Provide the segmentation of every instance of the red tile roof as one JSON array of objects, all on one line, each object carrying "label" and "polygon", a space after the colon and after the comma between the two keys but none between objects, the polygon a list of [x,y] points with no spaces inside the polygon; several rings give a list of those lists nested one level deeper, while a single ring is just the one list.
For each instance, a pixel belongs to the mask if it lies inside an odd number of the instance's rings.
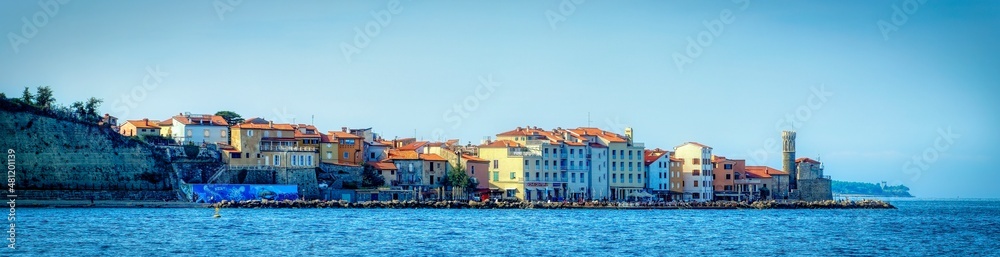
[{"label": "red tile roof", "polygon": [[403,151],[410,150],[415,150],[428,144],[428,142],[426,141],[418,141],[407,145],[402,146],[397,149],[401,150],[405,150]]},{"label": "red tile roof", "polygon": [[188,116],[186,115],[178,115],[171,117],[184,125],[198,125],[203,122],[208,123],[203,125],[222,126],[227,126],[229,125],[223,117],[217,115],[199,114],[193,114]]},{"label": "red tile roof", "polygon": [[607,148],[607,147],[598,143],[590,143],[590,146],[593,148]]},{"label": "red tile roof", "polygon": [[246,123],[242,123],[237,125],[232,126],[233,128],[248,129],[253,129],[274,130],[288,130],[290,131],[295,129],[289,124],[256,124]]},{"label": "red tile roof", "polygon": [[393,162],[378,162],[373,161],[367,163],[375,168],[375,169],[380,170],[396,170],[398,169]]},{"label": "red tile roof", "polygon": [[677,147],[683,146],[687,144],[690,144],[704,148],[712,148],[712,147],[696,142],[687,142]]},{"label": "red tile roof", "polygon": [[789,174],[778,169],[773,168],[765,166],[746,166],[745,171],[750,175],[757,178],[769,178],[773,175],[787,175]]},{"label": "red tile roof", "polygon": [[334,136],[334,138],[339,139],[343,138],[344,139],[363,139],[363,137],[355,135],[350,133],[339,131],[330,131],[327,133]]},{"label": "red tile roof", "polygon": [[324,134],[320,134],[320,142],[323,143],[332,143],[336,144],[339,143],[338,141],[334,139],[332,135]]},{"label": "red tile roof", "polygon": [[656,150],[645,150],[644,152],[645,158],[644,156],[645,165],[649,165],[654,162],[663,157],[668,157],[669,159],[669,152],[662,150],[658,149]]},{"label": "red tile roof", "polygon": [[820,162],[809,158],[799,158],[795,160],[795,163],[806,162],[816,164],[820,164]]}]

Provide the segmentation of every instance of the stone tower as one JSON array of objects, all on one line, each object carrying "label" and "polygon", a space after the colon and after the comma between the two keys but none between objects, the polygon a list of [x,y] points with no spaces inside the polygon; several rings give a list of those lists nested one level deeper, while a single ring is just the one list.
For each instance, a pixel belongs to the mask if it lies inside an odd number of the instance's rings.
[{"label": "stone tower", "polygon": [[795,160],[795,144],[796,132],[792,131],[782,131],[783,147],[783,170],[789,174],[789,189],[793,190],[797,189],[797,170]]}]

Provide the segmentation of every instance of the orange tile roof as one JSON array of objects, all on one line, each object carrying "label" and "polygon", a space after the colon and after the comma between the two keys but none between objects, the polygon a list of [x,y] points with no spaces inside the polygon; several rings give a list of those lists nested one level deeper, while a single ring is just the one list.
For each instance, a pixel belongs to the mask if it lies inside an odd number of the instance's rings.
[{"label": "orange tile roof", "polygon": [[414,160],[419,159],[419,154],[416,152],[411,150],[407,151],[403,151],[394,149],[390,149],[392,150],[389,150],[387,155],[388,159],[397,160]]},{"label": "orange tile roof", "polygon": [[496,141],[491,142],[488,144],[480,145],[480,147],[491,148],[503,148],[518,147],[522,147],[524,146],[514,141],[508,140],[498,140]]},{"label": "orange tile roof", "polygon": [[464,154],[462,156],[463,159],[469,160],[467,161],[482,162],[489,162],[488,160],[482,159],[478,157]]},{"label": "orange tile roof", "polygon": [[397,149],[401,150],[415,150],[428,144],[428,142],[426,141],[419,141],[406,145],[402,146]]},{"label": "orange tile roof", "polygon": [[447,160],[439,155],[435,154],[420,154],[419,157],[420,159],[428,161],[447,161]]},{"label": "orange tile roof", "polygon": [[396,170],[398,169],[393,162],[378,162],[373,161],[367,163],[372,166],[376,169],[379,170]]},{"label": "orange tile roof", "polygon": [[160,121],[144,119],[142,120],[128,120],[127,119],[126,124],[131,124],[137,128],[144,128],[146,129],[153,128],[157,129],[161,127],[157,124],[161,122]]},{"label": "orange tile roof", "polygon": [[331,143],[336,144],[340,143],[338,141],[334,139],[332,135],[324,134],[320,134],[320,142],[323,143]]},{"label": "orange tile roof", "polygon": [[598,128],[588,127],[579,127],[579,128],[568,130],[575,133],[580,136],[596,136],[610,142],[617,143],[622,143],[627,142],[627,138],[623,136],[613,132],[603,130]]},{"label": "orange tile roof", "polygon": [[607,148],[607,147],[598,143],[591,143],[590,146],[594,148]]},{"label": "orange tile roof", "polygon": [[[296,124],[298,125],[292,125],[295,130],[294,135],[294,137],[299,138],[320,138],[321,136],[316,127],[312,125],[300,124]],[[302,128],[304,128],[308,131],[312,131],[312,134],[306,134],[301,131]]]},{"label": "orange tile roof", "polygon": [[820,164],[820,162],[809,158],[799,158],[795,160],[795,163],[806,162],[816,164]]}]

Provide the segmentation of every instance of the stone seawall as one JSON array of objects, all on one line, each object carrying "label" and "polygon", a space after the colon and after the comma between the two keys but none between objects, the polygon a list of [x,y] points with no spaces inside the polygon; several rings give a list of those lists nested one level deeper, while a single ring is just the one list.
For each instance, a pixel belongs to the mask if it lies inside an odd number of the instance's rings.
[{"label": "stone seawall", "polygon": [[484,202],[472,201],[378,201],[362,202],[307,200],[284,201],[251,200],[247,201],[223,201],[212,205],[222,208],[388,208],[392,209],[405,208],[462,209],[895,209],[896,207],[886,202],[877,200],[843,201],[816,201],[812,202],[798,201],[783,202],[773,201],[760,201],[752,203],[723,201],[717,202],[691,203],[630,203],[608,202],[537,202],[515,201],[488,201]]},{"label": "stone seawall", "polygon": [[95,200],[120,200],[124,199],[135,200],[154,200],[159,201],[176,199],[178,195],[173,191],[102,191],[80,190],[24,190],[18,192],[19,200],[89,200],[92,198]]}]

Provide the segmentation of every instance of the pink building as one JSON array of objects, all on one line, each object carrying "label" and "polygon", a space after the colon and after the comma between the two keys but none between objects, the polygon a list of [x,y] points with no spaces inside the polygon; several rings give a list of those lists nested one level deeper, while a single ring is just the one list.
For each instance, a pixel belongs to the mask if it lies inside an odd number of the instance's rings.
[{"label": "pink building", "polygon": [[478,183],[476,187],[476,195],[481,199],[485,199],[489,194],[488,167],[490,161],[466,154],[462,154],[462,164],[470,178],[475,178]]}]

